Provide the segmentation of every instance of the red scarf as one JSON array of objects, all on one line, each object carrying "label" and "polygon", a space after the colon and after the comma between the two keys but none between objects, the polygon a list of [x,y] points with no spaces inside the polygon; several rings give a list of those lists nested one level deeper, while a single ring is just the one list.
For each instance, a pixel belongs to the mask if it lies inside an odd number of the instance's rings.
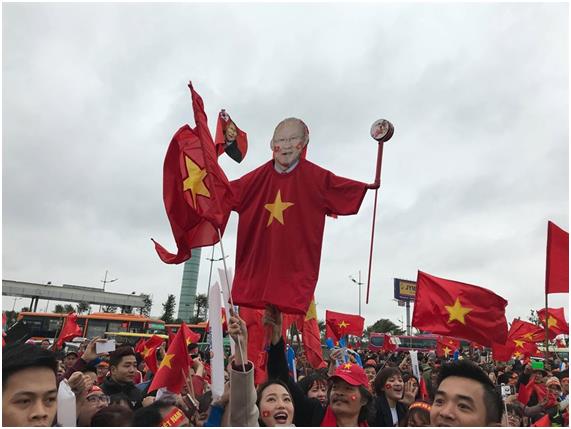
[{"label": "red scarf", "polygon": [[[330,407],[327,407],[325,415],[320,425],[320,427],[337,427],[337,421],[336,417],[332,411]],[[359,427],[368,427],[366,420],[364,421],[359,423]]]}]

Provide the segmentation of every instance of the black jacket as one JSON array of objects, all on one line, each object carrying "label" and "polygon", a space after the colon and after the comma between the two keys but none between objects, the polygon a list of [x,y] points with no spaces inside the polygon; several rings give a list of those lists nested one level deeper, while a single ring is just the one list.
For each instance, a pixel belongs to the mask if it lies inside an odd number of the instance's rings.
[{"label": "black jacket", "polygon": [[134,408],[137,409],[142,406],[143,393],[132,383],[119,383],[115,381],[110,377],[107,377],[104,381],[100,386],[104,393],[109,396],[122,393],[128,398]]},{"label": "black jacket", "polygon": [[[374,423],[370,426],[388,427],[392,427],[394,426],[390,409],[388,402],[384,394],[383,394],[375,398],[375,411],[376,411]],[[407,407],[403,404],[397,401],[396,408],[399,424],[405,416],[407,412]]]},{"label": "black jacket", "polygon": [[285,345],[283,338],[275,345],[270,345],[268,353],[268,362],[267,366],[268,374],[268,378],[272,380],[276,379],[286,383],[291,394],[294,405],[294,417],[293,422],[296,427],[319,427],[325,415],[325,410],[317,399],[308,398],[297,384],[289,376],[289,370],[285,354]]}]

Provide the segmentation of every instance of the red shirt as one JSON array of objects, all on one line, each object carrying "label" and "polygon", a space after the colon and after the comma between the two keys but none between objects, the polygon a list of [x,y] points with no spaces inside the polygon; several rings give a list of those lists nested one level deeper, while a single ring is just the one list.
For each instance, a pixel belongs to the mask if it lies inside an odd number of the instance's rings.
[{"label": "red shirt", "polygon": [[255,308],[263,308],[268,304],[276,305],[282,312],[305,314],[314,292],[318,278],[322,241],[326,214],[345,215],[357,214],[367,189],[364,183],[340,177],[304,159],[300,159],[299,164],[289,173],[281,174],[276,171],[272,160],[231,183],[235,198],[234,210],[239,213],[236,260],[236,272],[232,291],[234,304]]}]

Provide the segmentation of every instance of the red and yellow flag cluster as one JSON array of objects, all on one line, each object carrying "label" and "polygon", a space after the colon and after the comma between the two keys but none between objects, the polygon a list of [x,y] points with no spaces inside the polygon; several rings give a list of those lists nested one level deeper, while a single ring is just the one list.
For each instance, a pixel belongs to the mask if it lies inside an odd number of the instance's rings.
[{"label": "red and yellow flag cluster", "polygon": [[460,348],[460,340],[450,337],[444,336],[440,336],[437,340],[437,348],[436,353],[438,356],[449,357],[454,354],[454,352]]}]

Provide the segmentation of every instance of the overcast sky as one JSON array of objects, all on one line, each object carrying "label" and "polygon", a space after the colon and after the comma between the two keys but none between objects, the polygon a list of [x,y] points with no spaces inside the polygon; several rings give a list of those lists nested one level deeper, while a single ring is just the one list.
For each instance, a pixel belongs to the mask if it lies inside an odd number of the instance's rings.
[{"label": "overcast sky", "polygon": [[[219,161],[230,179],[236,179],[270,159],[269,141],[276,123],[287,116],[301,117],[311,130],[307,158],[339,175],[371,183],[374,177],[377,144],[368,136],[371,123],[378,118],[387,118],[395,125],[395,136],[385,146],[377,216],[370,303],[362,306],[367,326],[380,318],[404,319],[404,310],[393,301],[393,277],[415,280],[418,271],[485,287],[508,299],[507,321],[544,305],[545,250],[548,219],[569,231],[569,169],[568,4],[556,4],[430,4],[298,4],[3,4],[3,187],[3,279],[32,282],[101,287],[106,269],[117,281],[108,285],[108,291],[151,293],[156,316],[169,293],[179,296],[183,267],[163,264],[154,251],[151,236],[172,251],[176,249],[162,201],[162,171],[164,156],[172,135],[184,122],[193,125],[188,79],[203,97],[212,133],[218,111],[224,107],[249,137],[248,157],[239,165],[224,155]],[[358,312],[358,289],[348,276],[366,279],[374,193],[369,191],[358,215],[327,220],[316,297],[319,318],[324,318],[325,309],[350,313]],[[232,215],[223,244],[234,266],[237,215]],[[202,259],[198,291],[207,291],[209,263]],[[550,295],[550,306],[565,306],[568,315],[568,294]],[[3,309],[11,309],[15,298],[3,297]],[[29,305],[29,299],[16,300],[16,308]]]}]

